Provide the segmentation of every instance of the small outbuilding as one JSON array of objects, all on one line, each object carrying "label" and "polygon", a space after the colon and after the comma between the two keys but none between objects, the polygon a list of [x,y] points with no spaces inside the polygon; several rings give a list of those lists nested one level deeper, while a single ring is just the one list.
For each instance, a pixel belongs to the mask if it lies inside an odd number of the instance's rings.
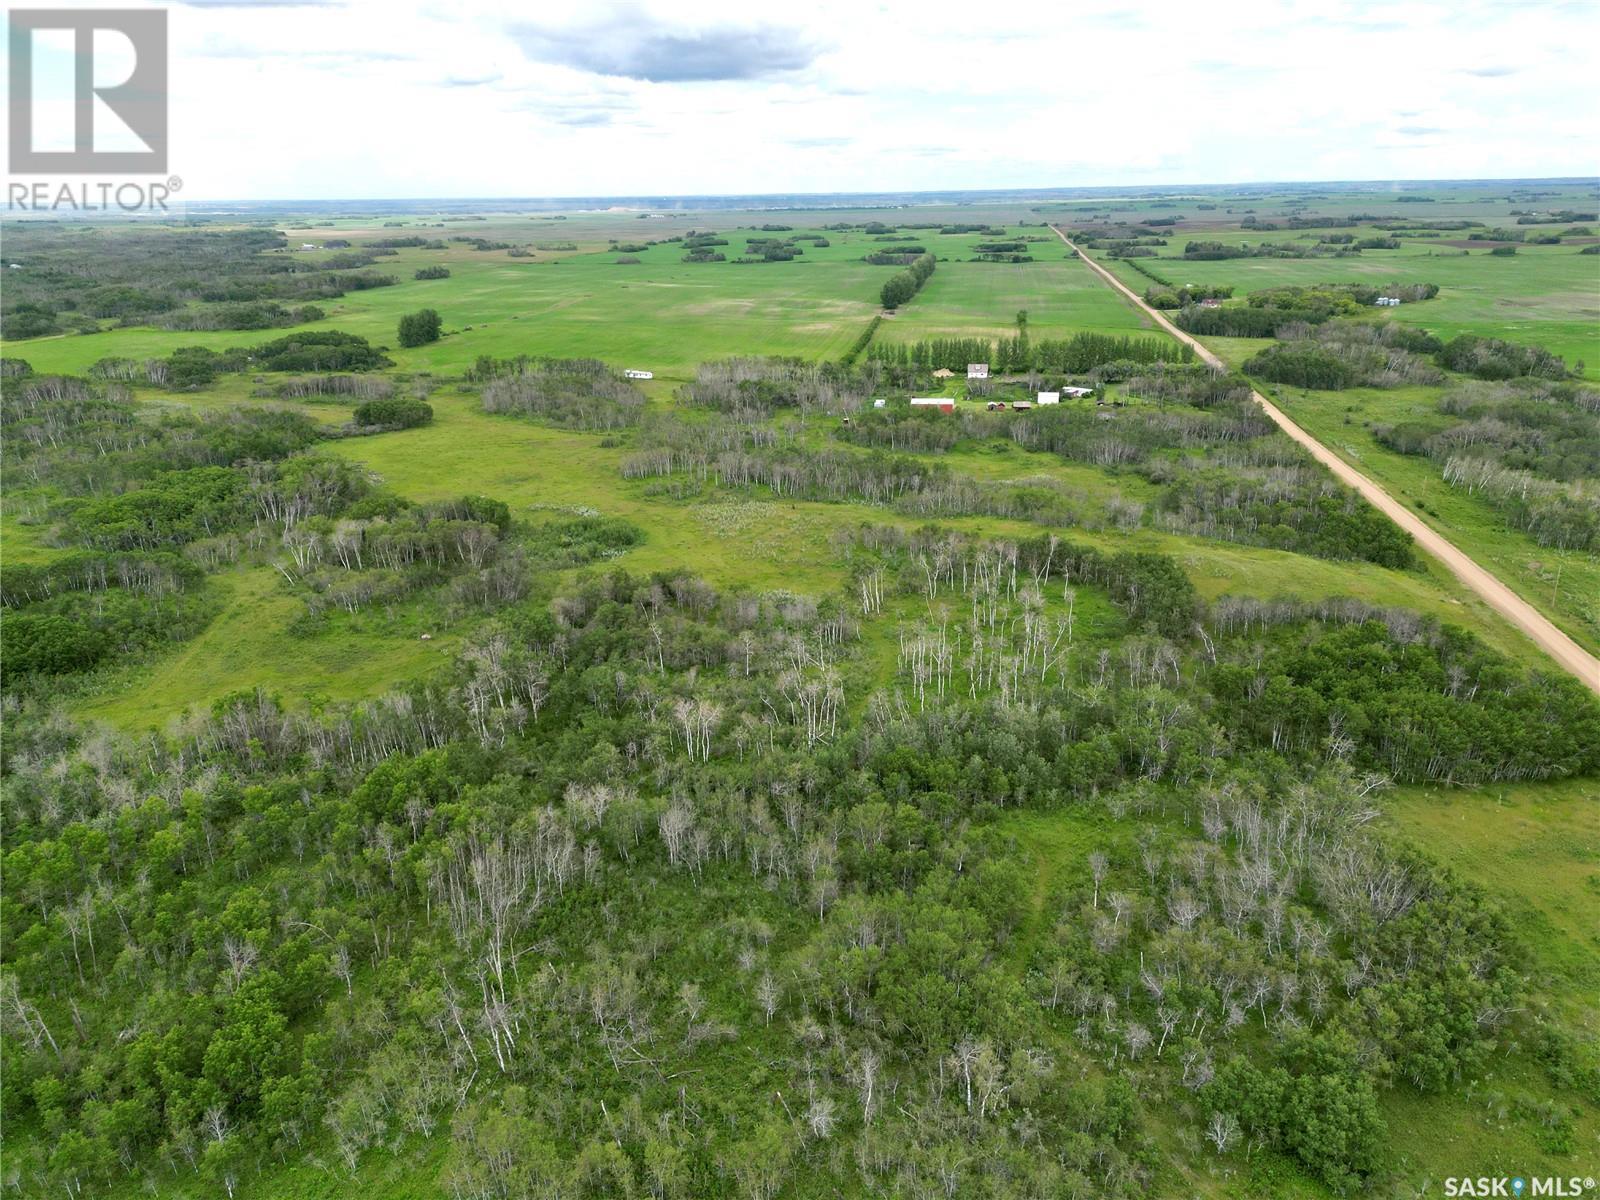
[{"label": "small outbuilding", "polygon": [[1031,410],[1033,406],[1033,402],[1022,400],[1018,400],[1011,403],[1011,408],[1016,411],[1026,411]]},{"label": "small outbuilding", "polygon": [[953,413],[955,409],[955,403],[952,398],[942,397],[912,397],[909,404],[914,408],[935,408],[939,411],[949,414]]},{"label": "small outbuilding", "polygon": [[873,401],[873,409],[882,409],[886,407],[886,398],[875,398]]},{"label": "small outbuilding", "polygon": [[986,363],[969,363],[967,366],[967,376],[968,380],[983,380],[989,378],[989,365]]},{"label": "small outbuilding", "polygon": [[1037,403],[1041,405],[1059,405],[1061,393],[1058,391],[1041,391],[1037,393]]}]

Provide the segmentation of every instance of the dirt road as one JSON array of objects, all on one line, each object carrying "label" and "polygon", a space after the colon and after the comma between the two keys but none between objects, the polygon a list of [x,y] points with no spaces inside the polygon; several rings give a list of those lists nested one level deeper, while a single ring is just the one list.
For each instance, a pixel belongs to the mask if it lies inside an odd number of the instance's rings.
[{"label": "dirt road", "polygon": [[[1254,399],[1284,432],[1307,449],[1341,481],[1351,487],[1413,537],[1420,547],[1439,560],[1463,583],[1590,689],[1600,695],[1600,661],[1572,640],[1541,613],[1386,492],[1383,488],[1345,462],[1258,392],[1253,392]],[[1095,272],[1175,338],[1192,347],[1202,360],[1221,369],[1225,364],[1192,336],[1182,331],[1106,269],[1076,247],[1061,229],[1051,226],[1064,243]]]}]

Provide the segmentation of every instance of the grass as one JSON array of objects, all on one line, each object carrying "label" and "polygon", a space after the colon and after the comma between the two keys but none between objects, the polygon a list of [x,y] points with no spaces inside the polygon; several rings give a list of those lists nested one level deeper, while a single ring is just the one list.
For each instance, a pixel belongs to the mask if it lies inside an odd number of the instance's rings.
[{"label": "grass", "polygon": [[943,260],[918,296],[884,323],[877,336],[881,342],[894,343],[937,337],[1008,337],[1017,334],[1015,319],[1018,310],[1027,310],[1029,335],[1035,340],[1064,337],[1082,331],[1123,335],[1155,332],[1153,323],[1096,278],[1091,270],[1078,259],[1066,260],[1063,246],[1052,237],[1053,244],[1036,243],[1029,249],[1042,260],[1022,265]]},{"label": "grass", "polygon": [[203,708],[234,691],[260,686],[294,706],[360,699],[374,695],[401,679],[415,677],[448,664],[460,638],[447,632],[433,634],[431,642],[420,641],[420,632],[403,621],[388,630],[342,627],[335,635],[299,636],[288,627],[304,611],[301,601],[289,594],[281,576],[269,566],[241,568],[211,577],[206,585],[221,593],[222,611],[199,636],[153,661],[133,663],[112,673],[98,692],[78,705],[78,715],[129,730],[163,726],[171,718],[191,708]]},{"label": "grass", "polygon": [[[790,262],[741,264],[730,261],[744,251],[744,234],[720,225],[729,242],[724,263],[684,264],[682,244],[665,242],[636,253],[639,263],[625,266],[595,238],[575,241],[579,250],[519,258],[452,245],[447,250],[405,249],[372,267],[402,282],[324,302],[325,320],[296,329],[341,329],[387,347],[401,370],[459,372],[481,355],[595,357],[617,366],[651,369],[665,382],[686,380],[700,362],[728,356],[771,354],[836,360],[879,310],[878,291],[895,269],[861,261],[871,251],[894,247],[859,232],[822,231],[830,246],[805,243],[802,257]],[[1037,244],[1048,261],[1007,265],[967,262],[981,235],[942,235],[928,229],[915,235],[944,260],[927,290],[884,326],[900,336],[1013,332],[1017,309],[1028,308],[1034,337],[1063,336],[1082,329],[1127,333],[1145,327],[1135,311],[1097,283],[1083,264],[1065,261],[1058,242]],[[81,373],[102,357],[159,358],[182,346],[234,347],[259,344],[289,331],[180,332],[134,327],[16,342],[6,352],[25,358],[41,373]],[[393,348],[399,317],[423,307],[434,307],[445,319],[444,339],[412,351]],[[471,228],[471,234],[515,240],[539,236],[530,227]],[[414,280],[417,267],[446,264],[453,274],[444,280]],[[316,253],[287,250],[277,255],[321,257]]]}]

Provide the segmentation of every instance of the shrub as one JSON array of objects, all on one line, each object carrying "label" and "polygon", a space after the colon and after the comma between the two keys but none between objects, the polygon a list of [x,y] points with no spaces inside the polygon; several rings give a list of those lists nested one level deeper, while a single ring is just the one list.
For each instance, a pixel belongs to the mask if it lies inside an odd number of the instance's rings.
[{"label": "shrub", "polygon": [[1247,373],[1266,380],[1310,389],[1337,390],[1353,386],[1357,383],[1356,372],[1342,360],[1317,347],[1301,342],[1276,345],[1269,347],[1246,362],[1243,367]]},{"label": "shrub", "polygon": [[431,309],[425,309],[403,316],[400,320],[398,328],[398,340],[401,347],[412,348],[438,341],[442,332],[442,321],[438,313]]},{"label": "shrub", "polygon": [[433,417],[433,411],[430,405],[421,400],[405,397],[391,397],[370,400],[358,406],[354,412],[355,423],[360,426],[386,426],[402,428],[411,428],[430,423]]},{"label": "shrub", "polygon": [[440,265],[432,265],[418,269],[413,276],[417,280],[428,280],[449,278],[451,274],[450,268]]},{"label": "shrub", "polygon": [[1522,346],[1499,339],[1467,334],[1453,339],[1438,352],[1436,360],[1440,366],[1487,380],[1503,380],[1527,376],[1551,379],[1561,379],[1567,375],[1564,359],[1540,347]]}]

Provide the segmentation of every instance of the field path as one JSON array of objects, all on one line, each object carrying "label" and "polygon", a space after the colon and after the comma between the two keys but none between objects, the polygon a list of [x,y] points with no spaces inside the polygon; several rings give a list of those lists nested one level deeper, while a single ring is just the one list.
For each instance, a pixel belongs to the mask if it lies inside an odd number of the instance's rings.
[{"label": "field path", "polygon": [[[1379,486],[1320,442],[1254,389],[1251,395],[1274,422],[1340,479],[1412,536],[1420,547],[1439,560],[1464,584],[1590,689],[1600,695],[1600,661],[1572,640],[1541,613]],[[1078,249],[1059,227],[1050,227],[1085,264],[1171,335],[1194,349],[1202,361],[1225,370],[1225,363],[1192,336],[1183,332],[1109,271]]]}]

